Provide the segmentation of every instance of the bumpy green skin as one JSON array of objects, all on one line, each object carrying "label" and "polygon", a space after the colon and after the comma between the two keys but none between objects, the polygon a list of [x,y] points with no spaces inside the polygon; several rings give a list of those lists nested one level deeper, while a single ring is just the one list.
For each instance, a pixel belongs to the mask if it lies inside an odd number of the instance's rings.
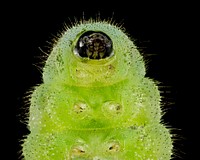
[{"label": "bumpy green skin", "polygon": [[[118,27],[104,22],[90,22],[77,25],[66,31],[56,44],[46,62],[43,72],[43,77],[44,83],[36,87],[32,95],[31,101],[29,123],[31,133],[28,136],[23,145],[23,154],[26,160],[70,160],[68,159],[90,160],[170,160],[172,153],[172,142],[170,132],[161,122],[160,96],[159,91],[153,80],[145,77],[145,68],[143,59],[133,43]],[[73,51],[75,45],[81,34],[88,30],[104,32],[113,40],[114,57],[98,60],[91,60],[84,58],[77,57]]]}]

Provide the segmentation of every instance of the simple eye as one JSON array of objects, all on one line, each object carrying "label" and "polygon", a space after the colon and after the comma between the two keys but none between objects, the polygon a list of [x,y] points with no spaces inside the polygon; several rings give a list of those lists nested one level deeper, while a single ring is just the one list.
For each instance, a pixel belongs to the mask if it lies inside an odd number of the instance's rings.
[{"label": "simple eye", "polygon": [[111,57],[113,54],[113,45],[112,41],[109,37],[109,36],[102,32],[88,31],[84,33],[83,33],[78,40],[74,50],[75,55],[76,55],[83,58],[85,57],[91,59],[103,59],[109,57]]}]

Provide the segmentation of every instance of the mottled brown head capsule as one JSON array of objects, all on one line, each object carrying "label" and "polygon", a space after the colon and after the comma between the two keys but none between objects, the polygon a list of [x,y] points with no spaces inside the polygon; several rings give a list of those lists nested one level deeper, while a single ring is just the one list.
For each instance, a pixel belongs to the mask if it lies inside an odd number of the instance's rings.
[{"label": "mottled brown head capsule", "polygon": [[76,45],[75,48],[75,54],[81,57],[87,57],[90,59],[103,59],[109,57],[111,57],[113,54],[113,46],[112,41],[105,33],[101,32],[92,31],[88,31],[84,33],[83,33],[78,40]]}]

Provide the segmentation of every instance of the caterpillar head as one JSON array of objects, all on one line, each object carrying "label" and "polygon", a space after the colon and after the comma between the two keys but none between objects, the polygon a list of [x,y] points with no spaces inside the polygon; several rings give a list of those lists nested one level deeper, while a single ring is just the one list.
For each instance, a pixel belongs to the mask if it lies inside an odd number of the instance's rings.
[{"label": "caterpillar head", "polygon": [[111,57],[114,55],[113,50],[113,44],[111,39],[106,34],[102,32],[92,31],[87,31],[80,36],[74,49],[74,53],[78,56],[82,58],[88,57],[86,58],[90,59],[94,59],[98,60]]},{"label": "caterpillar head", "polygon": [[87,22],[86,23],[77,25],[73,27],[68,31],[63,34],[63,35],[58,41],[53,49],[52,53],[49,57],[46,63],[44,70],[44,79],[59,79],[69,84],[83,86],[89,85],[90,86],[102,86],[111,84],[116,83],[125,79],[129,76],[138,75],[144,75],[145,71],[142,59],[136,47],[126,34],[119,28],[108,23],[96,22],[93,23]]}]

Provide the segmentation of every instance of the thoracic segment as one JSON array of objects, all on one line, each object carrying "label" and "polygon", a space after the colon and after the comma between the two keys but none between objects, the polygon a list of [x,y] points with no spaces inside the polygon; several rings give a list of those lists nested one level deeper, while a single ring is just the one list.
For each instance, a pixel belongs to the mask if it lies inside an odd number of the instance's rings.
[{"label": "thoracic segment", "polygon": [[25,144],[24,152],[27,159],[35,160],[42,159],[49,159],[49,157],[54,160],[82,159],[92,160],[96,157],[99,157],[99,160],[114,160],[131,159],[130,157],[134,157],[132,159],[139,160],[149,159],[156,160],[161,159],[165,160],[170,159],[171,153],[171,138],[167,130],[163,125],[159,124],[155,124],[142,127],[131,126],[127,128],[103,129],[81,130],[63,130],[62,132],[46,133],[41,134],[39,133],[35,135],[33,134],[28,138]]},{"label": "thoracic segment", "polygon": [[156,123],[160,123],[161,114],[160,103],[160,98],[159,93],[155,84],[149,79],[144,78],[133,85],[128,84],[132,82],[127,80],[119,84],[115,84],[111,86],[99,87],[89,87],[65,86],[65,87],[58,85],[53,89],[50,87],[44,84],[38,87],[32,96],[32,101],[30,119],[30,124],[31,130],[38,130],[44,132],[49,132],[52,130],[75,129],[117,128],[124,127],[128,127],[133,125],[138,126],[143,126],[147,124]]}]

